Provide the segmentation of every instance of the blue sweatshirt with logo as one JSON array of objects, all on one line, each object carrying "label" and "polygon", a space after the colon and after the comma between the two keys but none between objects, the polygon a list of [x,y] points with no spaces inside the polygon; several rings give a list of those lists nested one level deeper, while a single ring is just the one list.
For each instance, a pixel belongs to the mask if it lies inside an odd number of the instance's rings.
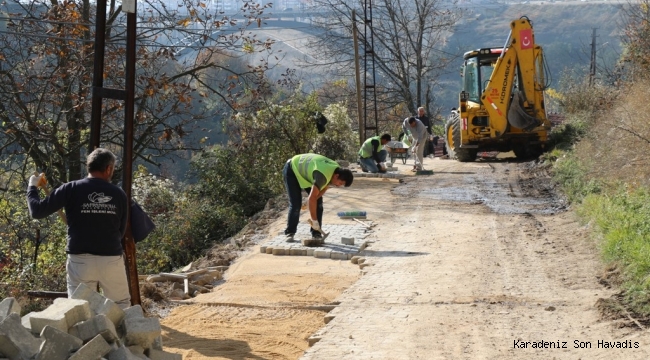
[{"label": "blue sweatshirt with logo", "polygon": [[30,215],[37,220],[46,217],[64,207],[68,224],[66,253],[71,254],[88,254],[104,256],[123,255],[122,240],[125,233],[127,220],[127,200],[125,192],[120,188],[100,178],[86,178],[70,182],[59,187],[44,199],[40,199],[38,189],[34,186],[28,186],[27,199]]}]

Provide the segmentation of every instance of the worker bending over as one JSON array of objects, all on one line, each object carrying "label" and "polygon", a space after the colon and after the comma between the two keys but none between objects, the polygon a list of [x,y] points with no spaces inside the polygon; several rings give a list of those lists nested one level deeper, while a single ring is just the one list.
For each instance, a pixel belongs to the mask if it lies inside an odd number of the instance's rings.
[{"label": "worker bending over", "polygon": [[87,156],[88,177],[62,185],[41,201],[38,187],[47,184],[43,174],[30,177],[27,192],[27,200],[30,216],[36,219],[44,218],[65,207],[67,221],[67,241],[66,250],[67,292],[70,299],[79,284],[84,283],[94,290],[99,285],[105,297],[110,299],[123,308],[131,306],[129,288],[123,255],[122,240],[126,230],[127,218],[127,198],[124,191],[110,182],[113,175],[116,159],[113,153],[106,149],[98,148]]},{"label": "worker bending over", "polygon": [[423,155],[426,144],[426,141],[428,137],[428,133],[425,125],[419,120],[414,117],[408,117],[403,126],[404,130],[407,128],[406,123],[408,123],[408,127],[410,131],[413,138],[413,149],[416,156],[415,163],[413,171],[423,170]]},{"label": "worker bending over", "polygon": [[336,162],[321,155],[310,153],[295,156],[287,161],[283,170],[284,180],[289,199],[288,221],[285,233],[287,242],[293,242],[299,221],[302,199],[302,189],[308,193],[308,209],[312,223],[311,234],[314,239],[322,239],[321,228],[323,213],[323,201],[322,197],[330,185],[349,187],[353,181],[353,173],[348,169],[344,169]]},{"label": "worker bending over", "polygon": [[387,151],[382,147],[392,140],[390,134],[384,134],[380,137],[376,136],[368,138],[362,145],[358,153],[359,155],[359,163],[363,171],[373,173],[382,172],[386,172],[385,163],[387,155]]}]

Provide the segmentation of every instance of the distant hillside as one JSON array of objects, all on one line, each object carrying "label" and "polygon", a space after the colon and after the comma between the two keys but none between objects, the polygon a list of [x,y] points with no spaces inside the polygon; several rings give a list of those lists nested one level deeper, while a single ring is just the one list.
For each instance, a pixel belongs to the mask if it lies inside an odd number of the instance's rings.
[{"label": "distant hillside", "polygon": [[470,12],[456,28],[453,35],[449,37],[448,46],[444,51],[459,55],[448,75],[444,76],[441,90],[436,101],[445,109],[456,106],[460,84],[459,69],[462,63],[461,55],[466,51],[483,47],[496,47],[503,46],[510,31],[510,22],[525,15],[533,22],[536,43],[542,45],[553,80],[553,87],[557,87],[562,73],[567,70],[582,73],[588,71],[593,27],[597,29],[597,49],[598,65],[603,66],[608,62],[610,67],[618,57],[621,51],[620,40],[621,4],[614,4],[586,2],[562,3],[540,2],[536,4],[498,5],[491,5],[484,8],[473,7]]}]

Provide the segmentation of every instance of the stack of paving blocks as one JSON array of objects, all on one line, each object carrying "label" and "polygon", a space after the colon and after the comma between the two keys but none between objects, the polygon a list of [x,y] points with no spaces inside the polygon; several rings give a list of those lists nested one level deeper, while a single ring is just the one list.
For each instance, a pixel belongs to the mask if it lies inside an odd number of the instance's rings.
[{"label": "stack of paving blocks", "polygon": [[124,309],[82,283],[73,294],[72,298],[56,298],[53,304],[41,312],[32,312],[20,318],[21,307],[14,298],[7,298],[0,302],[0,359],[7,358],[13,360],[84,360],[95,359],[118,360],[137,360],[141,359],[162,360],[182,360],[182,355],[165,352],[162,347],[161,327],[158,318],[145,317],[142,308],[138,305]]}]

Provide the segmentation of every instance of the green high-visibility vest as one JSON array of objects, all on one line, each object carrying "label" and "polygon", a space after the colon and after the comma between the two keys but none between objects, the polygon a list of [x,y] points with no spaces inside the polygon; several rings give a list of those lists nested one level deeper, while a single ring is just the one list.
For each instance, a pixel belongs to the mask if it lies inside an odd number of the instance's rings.
[{"label": "green high-visibility vest", "polygon": [[372,143],[373,140],[377,140],[379,142],[378,151],[380,150],[381,144],[380,136],[375,136],[367,139],[362,145],[359,151],[359,156],[363,158],[367,158],[372,157],[372,152],[373,148]]},{"label": "green high-visibility vest", "polygon": [[310,153],[311,154],[303,154],[294,156],[291,161],[291,166],[298,181],[301,188],[310,188],[314,183],[313,173],[316,169],[323,174],[327,181],[326,185],[329,184],[336,168],[340,167],[338,163],[324,156]]}]

